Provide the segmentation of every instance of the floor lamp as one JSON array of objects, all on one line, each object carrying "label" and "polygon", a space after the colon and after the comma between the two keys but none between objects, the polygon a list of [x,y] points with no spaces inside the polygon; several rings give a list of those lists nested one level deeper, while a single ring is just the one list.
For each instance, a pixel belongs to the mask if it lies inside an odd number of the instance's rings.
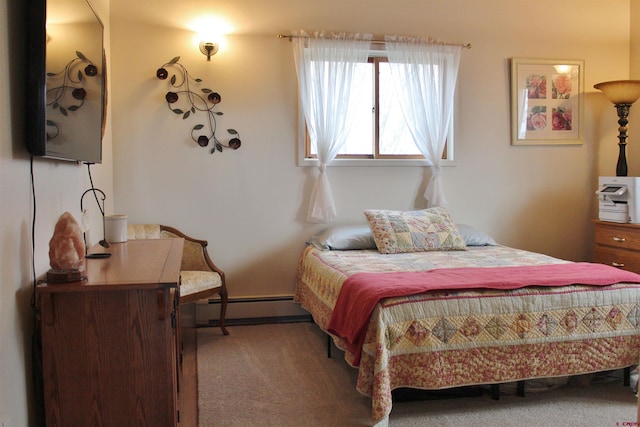
[{"label": "floor lamp", "polygon": [[627,176],[626,146],[628,117],[631,105],[640,97],[640,80],[618,80],[599,83],[593,87],[602,91],[605,95],[615,106],[617,111],[619,128],[618,129],[619,133],[618,137],[619,153],[616,169],[616,176]]}]

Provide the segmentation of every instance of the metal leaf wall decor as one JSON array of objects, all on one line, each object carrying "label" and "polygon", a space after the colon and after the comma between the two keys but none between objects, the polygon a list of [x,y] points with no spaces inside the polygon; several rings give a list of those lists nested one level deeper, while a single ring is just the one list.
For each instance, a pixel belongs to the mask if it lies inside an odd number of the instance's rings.
[{"label": "metal leaf wall decor", "polygon": [[[217,123],[216,118],[224,114],[220,111],[215,111],[216,106],[221,102],[221,95],[208,88],[202,88],[197,92],[191,89],[191,83],[201,84],[202,79],[191,77],[185,67],[178,61],[181,57],[177,56],[161,66],[156,73],[156,77],[161,80],[168,80],[171,89],[165,95],[168,107],[174,114],[181,115],[183,120],[203,111],[207,117],[207,124],[196,124],[191,130],[191,137],[200,147],[207,147],[212,142],[210,153],[222,152],[224,148],[237,149],[241,146],[240,134],[234,129],[226,129],[231,137],[225,144],[216,137]],[[169,78],[169,70],[175,71]]]}]

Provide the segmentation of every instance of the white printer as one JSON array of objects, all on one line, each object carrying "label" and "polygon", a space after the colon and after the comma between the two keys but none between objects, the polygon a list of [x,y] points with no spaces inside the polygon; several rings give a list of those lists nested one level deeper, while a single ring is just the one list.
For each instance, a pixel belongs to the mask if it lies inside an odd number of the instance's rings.
[{"label": "white printer", "polygon": [[599,219],[603,221],[608,221],[624,223],[640,223],[640,177],[615,176],[611,177],[605,176],[601,176],[598,180],[598,190],[596,191],[599,201]]}]

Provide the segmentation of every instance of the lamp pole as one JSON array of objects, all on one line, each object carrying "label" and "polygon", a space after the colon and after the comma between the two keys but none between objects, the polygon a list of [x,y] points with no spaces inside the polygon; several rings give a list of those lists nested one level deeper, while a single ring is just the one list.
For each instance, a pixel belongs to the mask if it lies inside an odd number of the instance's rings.
[{"label": "lamp pole", "polygon": [[632,104],[628,103],[620,103],[615,105],[619,119],[618,121],[619,127],[618,129],[619,133],[618,137],[619,153],[616,169],[616,176],[627,176],[628,173],[626,157],[626,146],[628,117],[630,108]]}]

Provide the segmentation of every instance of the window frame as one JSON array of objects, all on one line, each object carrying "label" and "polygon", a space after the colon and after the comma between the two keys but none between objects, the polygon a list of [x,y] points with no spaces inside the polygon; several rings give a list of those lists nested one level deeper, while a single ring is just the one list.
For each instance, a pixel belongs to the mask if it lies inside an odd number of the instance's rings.
[{"label": "window frame", "polygon": [[[413,155],[382,155],[378,154],[379,146],[377,142],[378,139],[379,127],[375,126],[374,133],[374,137],[376,141],[374,147],[374,157],[368,155],[338,156],[331,162],[331,166],[371,166],[375,167],[382,166],[434,166],[426,158]],[[303,109],[298,97],[298,142],[297,146],[298,156],[298,166],[318,166],[318,159],[314,157],[306,157],[310,142],[309,136],[307,131]],[[446,159],[444,156],[440,161],[440,166],[454,166],[454,136],[455,118],[458,104],[456,91],[455,95],[453,116],[449,131],[445,147]],[[368,62],[373,62],[376,68],[375,62],[388,62],[385,50],[373,50],[369,52]],[[376,95],[375,100],[375,121],[377,124],[379,117],[379,111],[378,98]],[[378,74],[376,72],[374,84],[376,93],[379,82]]]}]

